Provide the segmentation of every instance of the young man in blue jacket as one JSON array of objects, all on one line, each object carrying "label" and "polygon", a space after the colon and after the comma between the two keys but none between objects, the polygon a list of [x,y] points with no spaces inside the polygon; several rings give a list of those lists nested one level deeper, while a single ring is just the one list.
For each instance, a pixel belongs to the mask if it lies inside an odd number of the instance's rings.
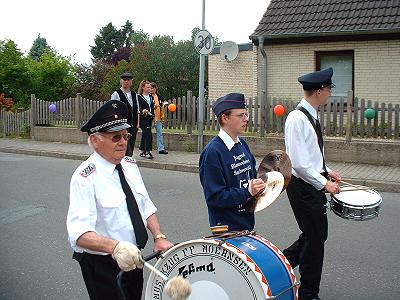
[{"label": "young man in blue jacket", "polygon": [[212,109],[218,119],[220,126],[219,134],[210,141],[201,154],[199,162],[199,170],[200,180],[203,188],[208,210],[210,226],[228,225],[229,231],[246,230],[253,230],[255,223],[254,213],[246,209],[246,204],[257,194],[265,189],[266,185],[262,179],[256,179],[256,162],[247,144],[239,135],[244,133],[248,123],[248,114],[245,103],[244,95],[239,93],[232,93],[218,99],[213,105]]}]

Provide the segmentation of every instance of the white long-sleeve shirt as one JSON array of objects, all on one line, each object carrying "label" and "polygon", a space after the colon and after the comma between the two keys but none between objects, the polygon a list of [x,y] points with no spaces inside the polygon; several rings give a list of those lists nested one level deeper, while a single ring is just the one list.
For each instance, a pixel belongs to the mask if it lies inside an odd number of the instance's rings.
[{"label": "white long-sleeve shirt", "polygon": [[[301,111],[296,109],[289,113],[285,125],[285,141],[286,151],[291,159],[292,167],[292,174],[297,177],[302,179],[313,186],[320,191],[325,186],[327,179],[320,174],[324,172],[323,165],[323,158],[320,150],[316,133],[312,125],[305,114]],[[317,119],[317,111],[303,98],[299,104],[309,112],[314,119]],[[328,166],[326,170],[330,171]]]},{"label": "white long-sleeve shirt", "polygon": [[[72,176],[70,184],[70,203],[67,218],[68,239],[74,251],[79,252],[84,251],[95,254],[106,254],[99,252],[93,251],[79,247],[76,243],[77,239],[86,232],[93,231],[102,236],[108,237],[120,241],[126,241],[136,244],[136,239],[133,227],[127,207],[125,194],[122,189],[119,177],[118,172],[115,168],[115,164],[109,162],[95,152],[84,162],[78,167]],[[135,197],[143,221],[146,227],[147,222],[147,218],[156,212],[156,208],[150,199],[137,166],[135,160],[129,157],[125,157],[121,162],[125,177]]]}]

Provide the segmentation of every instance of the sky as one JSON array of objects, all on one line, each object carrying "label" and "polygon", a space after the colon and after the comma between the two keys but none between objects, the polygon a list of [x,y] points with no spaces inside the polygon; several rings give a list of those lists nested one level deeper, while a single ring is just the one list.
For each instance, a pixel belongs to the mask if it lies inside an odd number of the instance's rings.
[{"label": "sky", "polygon": [[[191,39],[191,30],[195,27],[202,27],[202,0],[151,0],[143,1],[131,0],[125,1],[93,0],[6,0],[1,3],[2,15],[0,19],[0,40],[12,39],[23,53],[28,53],[38,34],[46,39],[48,44],[60,54],[73,57],[73,61],[87,64],[91,62],[90,46],[94,45],[94,39],[101,29],[110,22],[119,30],[128,19],[133,25],[134,30],[142,30],[151,36],[158,35],[172,35],[175,41]],[[250,42],[249,37],[254,31],[271,1],[267,0],[205,0],[205,29],[209,31],[213,37],[217,36],[220,42],[233,41],[238,44]]]}]

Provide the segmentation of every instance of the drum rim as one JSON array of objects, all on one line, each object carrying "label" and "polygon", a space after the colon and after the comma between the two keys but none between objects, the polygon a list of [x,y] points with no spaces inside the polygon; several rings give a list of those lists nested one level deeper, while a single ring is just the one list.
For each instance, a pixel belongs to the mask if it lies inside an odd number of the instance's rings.
[{"label": "drum rim", "polygon": [[336,195],[331,194],[330,197],[332,201],[342,205],[349,208],[373,208],[378,207],[381,205],[382,201],[382,197],[380,194],[380,193],[373,189],[369,189],[379,196],[379,200],[376,202],[372,204],[364,205],[353,205],[346,202],[344,202],[336,197],[334,196]]}]

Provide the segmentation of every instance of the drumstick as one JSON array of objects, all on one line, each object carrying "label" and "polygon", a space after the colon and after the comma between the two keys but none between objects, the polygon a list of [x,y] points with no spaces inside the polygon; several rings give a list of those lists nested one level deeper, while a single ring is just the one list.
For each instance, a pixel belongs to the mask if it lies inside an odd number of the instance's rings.
[{"label": "drumstick", "polygon": [[343,180],[340,181],[340,182],[346,185],[357,188],[364,187],[368,189],[370,188],[361,185],[357,185],[347,182]]},{"label": "drumstick", "polygon": [[341,193],[351,191],[358,191],[362,190],[367,192],[371,192],[372,193],[369,188],[353,188],[349,189],[341,189]]},{"label": "drumstick", "polygon": [[142,259],[140,260],[143,262],[144,266],[148,268],[149,270],[153,272],[164,280],[164,281],[168,281],[168,277],[162,273],[152,265],[151,264],[147,262]]},{"label": "drumstick", "polygon": [[166,294],[172,299],[175,300],[184,300],[188,298],[190,296],[191,292],[191,287],[189,281],[180,276],[176,276],[168,280],[168,277],[166,276],[157,269],[152,265],[148,263],[142,258],[140,259],[143,263],[145,267],[146,267],[167,282],[164,289]]}]

